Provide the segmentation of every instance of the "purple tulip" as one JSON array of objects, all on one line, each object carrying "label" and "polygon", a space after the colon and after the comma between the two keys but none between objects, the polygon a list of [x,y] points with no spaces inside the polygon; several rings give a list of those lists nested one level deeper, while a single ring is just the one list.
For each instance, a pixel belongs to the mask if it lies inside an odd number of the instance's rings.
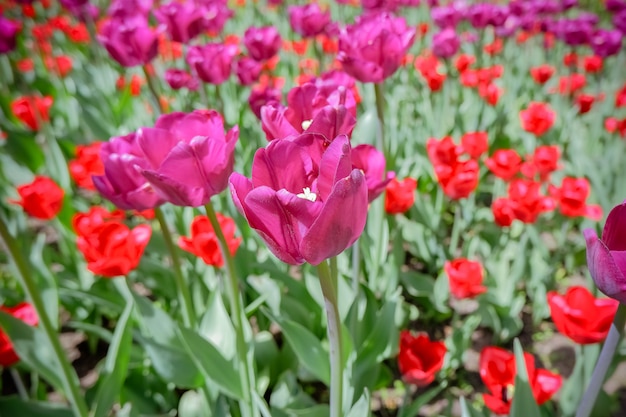
[{"label": "purple tulip", "polygon": [[176,112],[160,116],[153,128],[140,128],[137,133],[137,141],[150,165],[140,171],[158,194],[167,201],[175,205],[197,207],[208,203],[211,197],[223,191],[228,186],[228,178],[232,172],[234,161],[234,149],[239,133],[238,126],[233,127],[225,135],[222,117],[215,110],[197,110],[191,113]]},{"label": "purple tulip", "polygon": [[5,54],[15,49],[16,45],[16,41],[17,35],[21,29],[21,25],[17,22],[12,20],[7,19],[0,14],[0,54]]},{"label": "purple tulip", "polygon": [[326,28],[331,22],[330,11],[323,12],[317,3],[310,3],[302,6],[289,6],[288,9],[289,19],[292,30],[304,37],[314,37],[325,32]]},{"label": "purple tulip", "polygon": [[237,45],[227,45],[220,43],[209,43],[203,46],[193,46],[189,48],[186,59],[190,66],[195,70],[198,77],[203,81],[211,84],[218,85],[223,83],[229,78],[234,58],[237,53]]},{"label": "purple tulip", "polygon": [[610,30],[598,29],[591,38],[590,43],[595,55],[605,58],[619,53],[622,45],[622,33],[618,30]]},{"label": "purple tulip", "polygon": [[361,170],[352,168],[350,143],[347,136],[337,136],[325,150],[317,135],[303,134],[291,140],[287,139],[272,141],[264,148],[259,149],[254,156],[251,180],[235,172],[230,178],[231,193],[236,207],[246,218],[251,227],[257,231],[274,255],[284,262],[295,265],[307,262],[316,266],[326,259],[336,256],[354,243],[363,231],[367,217],[368,201],[367,183]]},{"label": "purple tulip", "polygon": [[458,24],[464,17],[461,11],[454,3],[446,6],[435,7],[431,9],[431,17],[436,26],[442,29],[449,28],[455,28]]},{"label": "purple tulip", "polygon": [[626,0],[607,0],[605,6],[607,10],[608,11],[612,13],[622,12],[620,11],[626,10]]},{"label": "purple tulip", "polygon": [[223,31],[226,21],[234,15],[234,12],[228,8],[227,1],[221,0],[195,0],[195,3],[201,8],[204,21],[204,28],[212,34],[217,35]]},{"label": "purple tulip", "polygon": [[255,60],[246,56],[244,56],[239,58],[236,62],[235,67],[235,72],[240,84],[246,86],[250,85],[259,80],[260,75],[262,70],[262,64]]},{"label": "purple tulip", "polygon": [[553,29],[556,36],[570,46],[577,46],[589,43],[593,30],[592,26],[577,19],[560,19],[556,21],[555,20]]},{"label": "purple tulip", "polygon": [[392,13],[396,11],[400,5],[400,2],[397,0],[361,0],[361,5],[365,11],[370,12],[390,12]]},{"label": "purple tulip", "polygon": [[248,103],[250,108],[256,116],[257,118],[261,119],[261,110],[263,106],[270,104],[276,104],[280,102],[282,95],[280,90],[272,86],[268,85],[269,86],[257,86],[256,88],[252,88],[248,99]]},{"label": "purple tulip", "polygon": [[343,70],[361,82],[380,82],[392,75],[400,66],[404,57],[414,40],[416,32],[414,28],[409,28],[403,18],[396,18],[387,13],[381,13],[358,17],[355,24],[347,26],[340,34],[339,41],[339,53],[337,57],[342,64]]},{"label": "purple tulip", "polygon": [[149,27],[146,19],[138,15],[128,19],[114,18],[104,23],[98,39],[103,46],[107,49],[112,58],[125,67],[130,67],[142,65],[149,63],[158,53],[158,31]]},{"label": "purple tulip", "polygon": [[137,141],[137,136],[135,132],[124,136],[114,137],[102,145],[100,156],[103,162],[105,171],[104,176],[93,176],[92,179],[95,186],[102,196],[110,201],[119,208],[125,210],[141,210],[150,209],[160,205],[165,202],[150,185],[139,170],[149,168],[149,163]]},{"label": "purple tulip", "polygon": [[114,0],[109,7],[107,14],[113,18],[126,18],[137,15],[143,16],[147,18],[153,7],[153,0]]},{"label": "purple tulip", "polygon": [[171,68],[166,70],[164,76],[165,80],[170,87],[175,90],[178,90],[182,88],[186,88],[193,91],[197,90],[199,88],[199,84],[198,80],[185,70]]},{"label": "purple tulip", "polygon": [[615,29],[619,30],[625,37],[626,35],[626,9],[614,14],[612,21],[613,25],[614,25]]},{"label": "purple tulip", "polygon": [[183,43],[187,43],[199,34],[204,30],[204,19],[202,9],[197,6],[192,2],[180,2],[174,1],[160,7],[153,12],[160,23],[166,26],[168,35],[172,41]]},{"label": "purple tulip", "polygon": [[626,202],[613,208],[609,214],[604,227],[601,240],[593,229],[587,229],[583,231],[585,237],[587,249],[587,262],[590,273],[598,289],[606,295],[617,300],[621,303],[626,304]]},{"label": "purple tulip", "polygon": [[583,24],[585,24],[591,26],[596,26],[599,22],[599,17],[595,13],[589,12],[583,12],[578,15],[577,20]]},{"label": "purple tulip", "polygon": [[77,9],[81,8],[88,3],[89,0],[60,0],[61,5],[67,9]]},{"label": "purple tulip", "polygon": [[[577,6],[578,6],[578,0],[561,0],[561,11],[565,11],[573,8]],[[608,0],[610,1],[612,0]]]},{"label": "purple tulip", "polygon": [[521,24],[521,20],[518,16],[514,15],[509,15],[505,21],[503,25],[495,28],[495,36],[502,38],[507,38],[512,36],[520,28]]},{"label": "purple tulip", "polygon": [[270,59],[276,55],[282,46],[282,39],[276,28],[272,26],[267,26],[265,27],[250,27],[245,32],[243,41],[251,57],[258,61],[264,61]]},{"label": "purple tulip", "polygon": [[385,189],[387,185],[395,176],[395,172],[390,171],[385,174],[385,158],[382,152],[381,152],[373,146],[368,144],[362,144],[355,147],[352,151],[352,161],[353,167],[362,170],[365,176],[368,190],[368,201],[371,202],[379,196]]},{"label": "purple tulip", "polygon": [[460,39],[458,35],[453,28],[447,28],[438,33],[433,36],[432,45],[432,50],[434,55],[438,57],[446,59],[450,58],[456,54],[460,47]]},{"label": "purple tulip", "polygon": [[482,29],[486,27],[489,23],[491,18],[492,12],[492,6],[488,4],[484,3],[476,3],[478,4],[473,4],[468,8],[466,17],[472,26],[477,29]]}]

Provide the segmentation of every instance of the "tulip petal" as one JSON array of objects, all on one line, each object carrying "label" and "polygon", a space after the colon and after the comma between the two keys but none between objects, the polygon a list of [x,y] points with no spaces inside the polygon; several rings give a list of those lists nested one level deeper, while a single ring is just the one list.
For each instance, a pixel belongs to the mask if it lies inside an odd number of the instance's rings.
[{"label": "tulip petal", "polygon": [[359,170],[353,170],[349,176],[340,180],[336,183],[321,212],[318,217],[302,240],[300,247],[300,252],[306,261],[313,265],[317,265],[324,260],[337,255],[354,243],[363,231],[366,222],[368,202],[367,197],[367,186],[363,173]]},{"label": "tulip petal", "polygon": [[[596,285],[604,294],[621,302],[626,304],[626,278],[611,255],[609,249],[604,242],[600,240],[592,229],[587,229],[583,231],[586,242],[587,250],[587,262],[590,273]],[[605,226],[608,236],[614,240],[616,240],[612,235],[613,232]],[[611,218],[612,211],[609,218]],[[607,218],[607,225],[609,221]]]},{"label": "tulip petal", "polygon": [[349,140],[347,136],[343,135],[337,137],[328,147],[322,156],[320,163],[317,185],[320,195],[323,201],[327,200],[337,182],[341,179],[347,177],[352,169],[351,150]]},{"label": "tulip petal", "polygon": [[157,128],[149,128],[145,127],[138,130],[137,135],[137,142],[153,169],[157,169],[168,154],[176,145],[179,141],[179,139],[166,130]]},{"label": "tulip petal", "polygon": [[301,193],[305,187],[311,186],[307,181],[307,172],[311,172],[312,164],[310,157],[306,154],[306,150],[291,141],[283,140],[271,141],[266,148],[262,148],[257,151],[255,155],[252,170],[252,181],[255,188],[262,185],[268,186],[275,190],[285,189],[290,192],[296,194]]},{"label": "tulip petal", "polygon": [[283,189],[277,192],[277,198],[288,212],[297,220],[300,232],[301,235],[305,235],[307,230],[308,230],[319,215],[323,207],[323,203],[319,201],[314,202],[304,198],[299,197]]},{"label": "tulip petal", "polygon": [[626,251],[626,203],[622,204],[618,205],[612,209],[607,218],[602,235],[602,240],[610,251]]}]

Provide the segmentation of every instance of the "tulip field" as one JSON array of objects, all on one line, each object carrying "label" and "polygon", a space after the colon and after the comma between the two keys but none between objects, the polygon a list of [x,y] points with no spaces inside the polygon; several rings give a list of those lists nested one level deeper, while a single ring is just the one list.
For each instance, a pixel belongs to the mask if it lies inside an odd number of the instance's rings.
[{"label": "tulip field", "polygon": [[626,0],[514,0],[508,1],[416,0],[0,0],[0,417],[624,417],[626,412],[626,44]]}]

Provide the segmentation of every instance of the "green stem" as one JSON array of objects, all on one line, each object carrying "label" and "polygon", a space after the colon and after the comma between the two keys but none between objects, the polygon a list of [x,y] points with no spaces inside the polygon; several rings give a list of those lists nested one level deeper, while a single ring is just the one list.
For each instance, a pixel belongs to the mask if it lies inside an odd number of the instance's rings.
[{"label": "green stem", "polygon": [[183,311],[183,319],[185,326],[191,328],[195,327],[195,316],[188,284],[183,276],[181,265],[176,246],[162,210],[159,206],[154,209],[155,216],[159,222],[166,245],[171,256],[176,284],[182,311]]},{"label": "green stem", "polygon": [[589,417],[595,404],[598,395],[602,387],[609,367],[619,344],[623,340],[624,328],[626,321],[626,305],[620,303],[617,310],[611,327],[597,362],[589,384],[578,409],[575,417]]},{"label": "green stem", "polygon": [[384,124],[384,93],[383,82],[374,84],[377,114],[379,123],[379,128],[377,140],[377,146],[384,154],[387,158],[387,152],[385,148],[385,137],[384,132],[385,128]]},{"label": "green stem", "polygon": [[74,370],[69,363],[52,322],[46,311],[45,305],[37,284],[30,273],[30,269],[23,255],[18,246],[18,244],[10,233],[5,223],[4,219],[0,217],[0,235],[17,268],[23,289],[30,300],[39,318],[40,327],[42,328],[53,350],[61,369],[61,375],[64,391],[72,407],[76,417],[88,417],[88,410],[83,396],[80,391],[78,378]]},{"label": "green stem", "polygon": [[238,357],[240,377],[243,382],[244,394],[244,400],[240,402],[241,411],[243,416],[259,416],[258,409],[254,404],[252,395],[255,390],[254,376],[252,367],[248,360],[247,347],[243,327],[243,318],[245,315],[242,305],[238,279],[236,275],[233,258],[211,202],[209,201],[205,206],[206,213],[216,235],[224,261],[225,266],[228,279],[228,294],[230,301],[231,316],[236,334],[236,349]]},{"label": "green stem", "polygon": [[330,417],[342,417],[342,411],[343,374],[342,355],[341,322],[338,309],[337,296],[337,276],[331,273],[331,269],[325,261],[324,261],[317,266],[322,292],[324,297],[325,307],[327,318],[327,327],[330,346],[330,369],[331,373],[330,390]]},{"label": "green stem", "polygon": [[452,258],[456,258],[456,252],[458,248],[460,233],[462,228],[461,224],[463,219],[462,216],[462,209],[459,202],[455,206],[455,210],[454,221],[453,221],[451,237],[449,249],[449,253]]},{"label": "green stem", "polygon": [[22,379],[21,376],[17,370],[13,367],[10,368],[10,373],[12,378],[14,382],[20,398],[25,401],[29,401],[29,396]]},{"label": "green stem", "polygon": [[161,102],[160,97],[157,91],[156,86],[154,79],[150,74],[145,65],[142,67],[147,83],[148,87],[155,102],[156,107],[155,108],[155,114],[159,115],[166,112],[164,110],[161,106]]}]

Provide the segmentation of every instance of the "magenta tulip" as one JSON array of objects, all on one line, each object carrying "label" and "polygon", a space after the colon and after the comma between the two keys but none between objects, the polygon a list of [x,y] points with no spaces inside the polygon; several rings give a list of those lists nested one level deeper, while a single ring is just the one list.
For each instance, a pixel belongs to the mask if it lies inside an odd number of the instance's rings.
[{"label": "magenta tulip", "polygon": [[316,266],[326,259],[336,256],[355,242],[364,229],[368,206],[367,184],[363,172],[352,167],[350,142],[345,134],[334,139],[326,149],[323,145],[323,138],[318,135],[306,133],[295,138],[271,141],[266,148],[259,149],[254,156],[251,180],[235,172],[230,179],[231,193],[236,206],[277,257],[284,262],[295,265],[307,262]]},{"label": "magenta tulip", "polygon": [[16,48],[16,42],[17,34],[19,33],[21,25],[16,21],[11,20],[4,17],[0,14],[0,54],[4,54],[9,52]]},{"label": "magenta tulip", "polygon": [[270,59],[276,55],[282,46],[282,39],[277,29],[272,26],[267,26],[265,27],[250,27],[245,31],[243,41],[251,57],[258,61],[264,61]]},{"label": "magenta tulip", "polygon": [[192,39],[201,33],[204,29],[204,14],[202,9],[193,2],[178,2],[174,1],[163,5],[154,11],[155,16],[160,23],[166,26],[168,35],[172,41],[183,43],[187,43]]},{"label": "magenta tulip", "polygon": [[323,12],[317,3],[310,3],[302,6],[289,6],[288,11],[290,24],[293,31],[304,37],[314,37],[325,32],[326,28],[331,22],[330,11]]},{"label": "magenta tulip", "polygon": [[626,202],[613,208],[609,214],[604,227],[601,240],[600,240],[593,229],[584,230],[587,248],[587,262],[590,273],[597,287],[606,295],[617,300],[622,303],[626,304]]},{"label": "magenta tulip", "polygon": [[175,205],[197,207],[208,203],[211,197],[223,191],[228,186],[228,178],[232,172],[234,161],[234,150],[239,132],[236,126],[225,134],[222,116],[214,110],[197,110],[191,113],[174,112],[160,117],[153,128],[140,128],[137,133],[139,145],[146,156],[150,166],[141,170],[142,174],[161,197]]},{"label": "magenta tulip", "polygon": [[113,18],[105,22],[98,37],[99,41],[106,49],[114,60],[124,67],[130,67],[143,65],[148,63],[158,54],[158,31],[148,26],[147,18],[136,15],[128,18]]},{"label": "magenta tulip", "polygon": [[366,179],[368,191],[368,201],[371,202],[379,196],[385,189],[387,185],[395,176],[395,172],[391,171],[385,173],[385,166],[386,162],[383,153],[370,144],[362,144],[355,147],[352,151],[352,163],[354,168],[359,169],[363,171]]},{"label": "magenta tulip", "polygon": [[218,43],[210,43],[203,46],[193,46],[189,48],[187,55],[187,61],[190,66],[194,68],[199,78],[203,81],[211,84],[218,85],[223,83],[230,77],[233,60],[237,53],[237,46]]}]

